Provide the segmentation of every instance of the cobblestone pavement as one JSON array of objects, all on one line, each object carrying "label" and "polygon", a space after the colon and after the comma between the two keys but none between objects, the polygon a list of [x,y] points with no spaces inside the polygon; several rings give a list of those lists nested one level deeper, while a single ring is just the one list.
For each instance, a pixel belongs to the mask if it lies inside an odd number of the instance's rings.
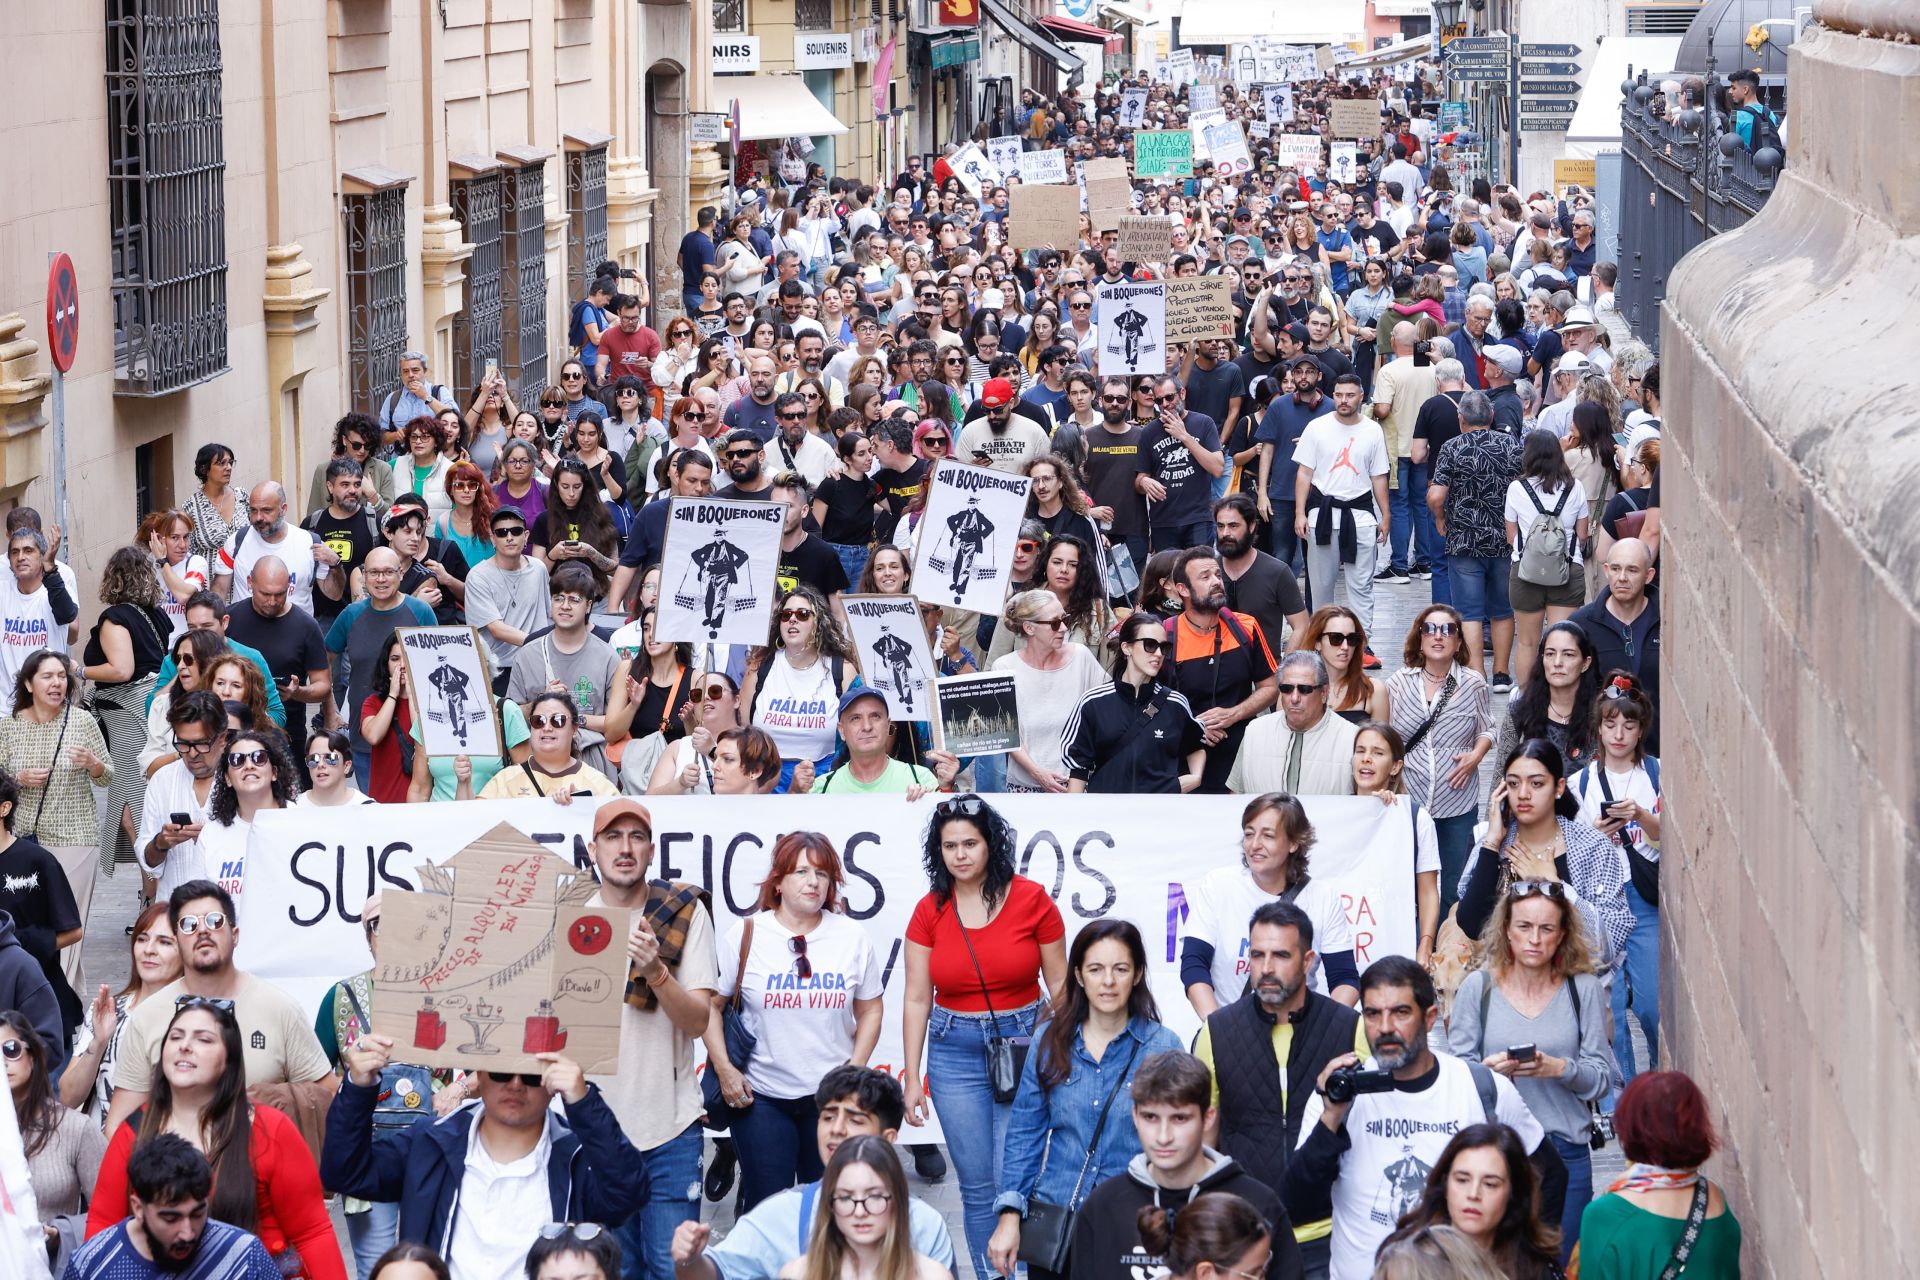
[{"label": "cobblestone pavement", "polygon": [[[104,981],[117,988],[126,978],[129,968],[126,929],[136,913],[139,882],[131,866],[122,865],[111,879],[103,879],[96,889],[92,912],[92,926],[83,945],[86,975],[95,988]],[[1418,611],[1430,598],[1428,583],[1419,581],[1406,584],[1377,584],[1374,593],[1374,647],[1389,672],[1396,666],[1406,633]],[[928,1186],[912,1176],[909,1162],[910,1177],[918,1193],[943,1213],[957,1242],[962,1236],[961,1208],[957,1176],[950,1171],[941,1183]],[[1616,1143],[1596,1155],[1594,1179],[1598,1190],[1624,1169]],[[733,1223],[731,1198],[722,1206],[703,1201],[703,1215],[723,1231]],[[1482,796],[1490,790],[1493,765],[1490,760],[1482,766]],[[1645,1060],[1645,1046],[1635,1028],[1636,1053]],[[1501,699],[1496,698],[1495,715],[1505,711]],[[341,1246],[346,1250],[344,1231]]]}]

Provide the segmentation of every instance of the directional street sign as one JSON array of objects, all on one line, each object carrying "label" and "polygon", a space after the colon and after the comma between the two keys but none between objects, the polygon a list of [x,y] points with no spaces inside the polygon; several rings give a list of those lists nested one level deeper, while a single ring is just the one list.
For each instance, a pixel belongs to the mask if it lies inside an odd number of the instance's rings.
[{"label": "directional street sign", "polygon": [[1531,80],[1522,82],[1520,91],[1524,94],[1536,94],[1547,95],[1562,94],[1577,95],[1581,90],[1581,86],[1578,82],[1569,80]]},{"label": "directional street sign", "polygon": [[1486,36],[1484,37],[1462,37],[1449,42],[1445,47],[1444,51],[1447,56],[1452,57],[1473,53],[1497,53],[1505,57],[1509,50],[1509,42],[1505,36]]},{"label": "directional street sign", "polygon": [[1504,82],[1508,77],[1507,68],[1503,65],[1491,67],[1466,67],[1462,68],[1448,67],[1448,74],[1451,79],[1461,82]]},{"label": "directional street sign", "polygon": [[1519,106],[1523,112],[1542,114],[1557,114],[1572,115],[1576,108],[1576,104],[1573,100],[1553,99],[1529,99],[1523,98]]},{"label": "directional street sign", "polygon": [[1524,76],[1570,76],[1579,74],[1580,68],[1576,62],[1522,62],[1520,73]]},{"label": "directional street sign", "polygon": [[1581,46],[1574,44],[1555,44],[1523,43],[1520,48],[1521,57],[1577,57],[1581,50]]},{"label": "directional street sign", "polygon": [[1522,117],[1519,128],[1522,132],[1537,131],[1563,131],[1568,127],[1569,117],[1555,117],[1546,118]]}]

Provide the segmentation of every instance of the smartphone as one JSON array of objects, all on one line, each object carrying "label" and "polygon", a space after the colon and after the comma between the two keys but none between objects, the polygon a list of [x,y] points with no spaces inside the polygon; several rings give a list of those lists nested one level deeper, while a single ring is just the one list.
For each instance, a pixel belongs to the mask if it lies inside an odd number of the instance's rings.
[{"label": "smartphone", "polygon": [[169,822],[174,825],[182,827],[192,825],[191,815],[185,812],[174,812],[169,814]]},{"label": "smartphone", "polygon": [[498,363],[490,359],[485,366],[485,379],[490,381],[498,377]]},{"label": "smartphone", "polygon": [[1520,1045],[1510,1046],[1505,1050],[1511,1059],[1518,1062],[1532,1062],[1536,1056],[1536,1046],[1530,1043]]}]

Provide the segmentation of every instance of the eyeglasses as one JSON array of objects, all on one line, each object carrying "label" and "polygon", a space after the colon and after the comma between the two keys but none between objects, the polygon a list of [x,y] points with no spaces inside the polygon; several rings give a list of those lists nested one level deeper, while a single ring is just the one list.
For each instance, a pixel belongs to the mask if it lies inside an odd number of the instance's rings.
[{"label": "eyeglasses", "polygon": [[849,1216],[857,1212],[875,1215],[886,1211],[890,1207],[893,1196],[888,1191],[871,1191],[859,1197],[851,1193],[837,1193],[833,1198],[833,1207],[836,1214]]},{"label": "eyeglasses", "polygon": [[1421,631],[1423,635],[1431,637],[1451,637],[1458,633],[1459,625],[1452,622],[1429,622],[1421,624]]},{"label": "eyeglasses", "polygon": [[1338,647],[1348,647],[1356,645],[1359,639],[1356,632],[1323,632],[1322,642]]},{"label": "eyeglasses", "polygon": [[[570,1236],[574,1239],[582,1242],[594,1240],[601,1236],[605,1230],[601,1224],[594,1222],[580,1223],[549,1223],[539,1228],[539,1234],[543,1239],[554,1240]],[[538,1077],[534,1077],[534,1082],[538,1083]]]},{"label": "eyeglasses", "polygon": [[1161,653],[1167,644],[1161,639],[1148,636],[1138,636],[1127,642],[1138,645],[1146,653],[1150,655]]},{"label": "eyeglasses", "polygon": [[496,526],[493,531],[493,535],[496,539],[500,538],[517,537],[525,536],[528,531],[525,525],[511,525],[509,526]]},{"label": "eyeglasses", "polygon": [[815,617],[815,613],[810,609],[788,609],[779,611],[778,620],[783,623],[812,621]]},{"label": "eyeglasses", "polygon": [[247,751],[232,751],[227,754],[226,764],[229,769],[236,769],[250,764],[256,766],[268,764],[272,758],[270,753],[265,748],[257,748]]},{"label": "eyeglasses", "polygon": [[572,726],[572,718],[567,712],[550,713],[535,713],[527,717],[529,725],[534,729],[545,729],[550,728],[563,730]]},{"label": "eyeglasses", "polygon": [[1532,896],[1541,896],[1553,901],[1563,902],[1567,901],[1567,891],[1565,886],[1557,880],[1516,880],[1508,888],[1508,896],[1517,901]]},{"label": "eyeglasses", "polygon": [[582,607],[590,603],[588,598],[577,593],[569,592],[555,593],[551,598],[553,604],[574,607]]},{"label": "eyeglasses", "polygon": [[795,976],[802,981],[810,980],[813,972],[807,953],[807,944],[805,936],[797,935],[789,939],[788,948],[796,957],[794,968]]},{"label": "eyeglasses", "polygon": [[202,741],[191,741],[174,738],[172,744],[176,752],[182,755],[195,755],[204,753],[217,747],[221,740],[220,735],[210,739]]},{"label": "eyeglasses", "polygon": [[339,753],[330,751],[308,755],[305,759],[308,768],[329,767],[338,767],[344,759]]},{"label": "eyeglasses", "polygon": [[[539,1087],[542,1083],[542,1075],[530,1073],[489,1072],[484,1073],[492,1083],[503,1085],[516,1081],[529,1088]],[[555,1238],[549,1235],[545,1238]],[[541,1234],[545,1235],[545,1229]]]},{"label": "eyeglasses", "polygon": [[1281,683],[1277,685],[1278,693],[1285,694],[1310,695],[1325,687],[1318,683]]}]

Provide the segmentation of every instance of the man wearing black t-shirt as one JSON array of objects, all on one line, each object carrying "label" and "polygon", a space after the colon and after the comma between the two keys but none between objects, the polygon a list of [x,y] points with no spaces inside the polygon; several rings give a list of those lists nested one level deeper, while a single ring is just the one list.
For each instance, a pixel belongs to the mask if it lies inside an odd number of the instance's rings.
[{"label": "man wearing black t-shirt", "polygon": [[1098,398],[1102,421],[1086,434],[1085,490],[1091,507],[1088,515],[1105,527],[1109,544],[1125,544],[1136,567],[1144,565],[1147,553],[1144,498],[1137,486],[1141,428],[1128,420],[1132,401],[1129,380],[1120,376],[1103,379]]},{"label": "man wearing black t-shirt", "polygon": [[1236,364],[1229,362],[1233,349],[1228,341],[1202,340],[1191,344],[1180,375],[1185,388],[1185,403],[1189,412],[1203,415],[1212,420],[1223,437],[1230,434],[1246,396],[1247,386],[1243,372]]},{"label": "man wearing black t-shirt", "polygon": [[1299,648],[1310,618],[1297,578],[1289,567],[1254,546],[1257,511],[1252,496],[1235,492],[1213,504],[1216,542],[1226,587],[1228,609],[1252,616],[1259,624],[1270,651],[1277,657],[1288,647]]},{"label": "man wearing black t-shirt", "polygon": [[[339,559],[341,572],[349,582],[370,551],[383,544],[373,516],[362,504],[362,465],[355,459],[343,456],[330,461],[324,475],[328,504],[309,514],[300,527],[316,535]],[[324,630],[352,599],[351,592],[343,591],[338,601],[321,592],[314,593],[314,617]]]},{"label": "man wearing black t-shirt", "polygon": [[849,588],[849,582],[839,557],[824,540],[804,529],[803,516],[810,509],[812,493],[804,478],[795,473],[784,473],[773,478],[769,498],[787,505],[776,578],[779,589],[784,593],[800,583],[812,586],[831,601]]},{"label": "man wearing black t-shirt", "polygon": [[730,482],[714,491],[713,496],[727,498],[770,499],[773,479],[764,470],[764,443],[752,431],[742,428],[729,432],[724,438],[721,457]]},{"label": "man wearing black t-shirt", "polygon": [[876,427],[872,438],[878,467],[872,476],[880,487],[887,507],[875,524],[874,537],[881,544],[891,541],[897,522],[924,482],[928,467],[927,461],[915,457],[912,451],[912,429],[901,422],[888,422]]},{"label": "man wearing black t-shirt", "polygon": [[1168,375],[1155,382],[1156,417],[1141,432],[1136,488],[1148,499],[1150,550],[1177,549],[1211,545],[1212,528],[1208,513],[1213,478],[1224,474],[1225,464],[1216,424],[1208,416],[1183,410],[1183,388],[1177,378]]}]

